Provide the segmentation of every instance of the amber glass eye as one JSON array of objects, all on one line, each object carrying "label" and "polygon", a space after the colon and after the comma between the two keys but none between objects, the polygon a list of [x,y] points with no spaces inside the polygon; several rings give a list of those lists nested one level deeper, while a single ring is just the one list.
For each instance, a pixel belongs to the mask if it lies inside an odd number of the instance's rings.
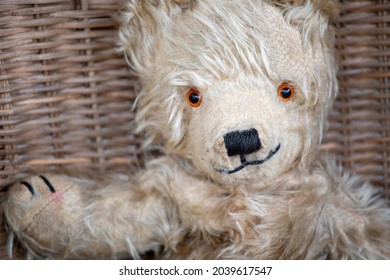
[{"label": "amber glass eye", "polygon": [[201,105],[202,101],[202,96],[200,92],[196,89],[194,88],[192,88],[188,90],[186,97],[186,99],[189,105],[193,107],[198,107]]},{"label": "amber glass eye", "polygon": [[278,94],[281,100],[285,101],[289,101],[290,100],[294,97],[295,93],[295,87],[292,85],[288,83],[283,83],[279,86],[278,90]]}]

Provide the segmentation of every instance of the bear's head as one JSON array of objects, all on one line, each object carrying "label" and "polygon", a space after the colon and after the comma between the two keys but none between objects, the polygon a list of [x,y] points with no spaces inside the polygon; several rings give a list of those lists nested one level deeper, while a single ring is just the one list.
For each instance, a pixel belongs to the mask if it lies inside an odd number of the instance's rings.
[{"label": "bear's head", "polygon": [[270,181],[278,178],[293,169],[307,168],[317,155],[327,115],[337,91],[336,71],[333,49],[333,30],[329,23],[330,18],[336,13],[339,4],[335,1],[321,0],[228,0],[129,0],[120,32],[121,43],[131,67],[139,78],[142,88],[137,102],[138,108],[136,121],[140,130],[145,130],[151,142],[160,145],[165,151],[191,166],[195,175],[207,177],[223,185],[250,184],[259,187]]}]

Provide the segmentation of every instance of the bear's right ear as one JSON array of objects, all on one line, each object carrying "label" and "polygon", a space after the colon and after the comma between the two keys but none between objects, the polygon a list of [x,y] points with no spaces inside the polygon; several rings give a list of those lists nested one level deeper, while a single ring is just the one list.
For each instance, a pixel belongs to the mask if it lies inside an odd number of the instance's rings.
[{"label": "bear's right ear", "polygon": [[329,47],[334,44],[334,27],[332,23],[333,19],[335,19],[341,10],[341,3],[337,0],[262,0],[271,4],[280,9],[283,14],[286,21],[300,32],[302,40],[305,45],[312,45],[316,42],[321,44],[325,42]]},{"label": "bear's right ear", "polygon": [[127,3],[122,13],[122,18],[119,36],[121,48],[125,53],[129,64],[135,74],[142,75],[147,74],[152,62],[156,48],[163,32],[171,22],[174,17],[180,14],[185,10],[194,6],[197,0],[127,0]]},{"label": "bear's right ear", "polygon": [[342,6],[339,0],[266,0],[276,5],[280,5],[284,6],[289,5],[290,7],[308,5],[308,4],[312,6],[314,11],[319,11],[322,15],[327,17],[328,18],[332,19],[338,16]]}]

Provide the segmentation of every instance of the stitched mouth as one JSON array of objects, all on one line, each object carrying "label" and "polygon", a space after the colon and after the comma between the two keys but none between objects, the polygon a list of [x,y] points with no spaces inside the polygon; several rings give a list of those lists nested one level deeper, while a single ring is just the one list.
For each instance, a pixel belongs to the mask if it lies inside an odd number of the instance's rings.
[{"label": "stitched mouth", "polygon": [[217,172],[228,174],[232,174],[238,172],[242,170],[246,167],[249,166],[253,166],[260,165],[266,162],[274,156],[280,149],[281,145],[279,144],[275,149],[270,151],[269,153],[264,159],[252,161],[247,161],[247,158],[246,160],[245,155],[240,155],[241,163],[241,165],[236,168],[232,170],[222,169],[216,169]]}]

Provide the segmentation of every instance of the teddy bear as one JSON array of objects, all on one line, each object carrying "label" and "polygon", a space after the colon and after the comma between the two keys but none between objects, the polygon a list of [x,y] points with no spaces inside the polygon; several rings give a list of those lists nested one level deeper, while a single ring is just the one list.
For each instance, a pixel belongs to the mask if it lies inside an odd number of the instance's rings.
[{"label": "teddy bear", "polygon": [[387,203],[369,183],[342,170],[331,156],[320,152],[319,148],[329,112],[338,90],[334,46],[334,31],[330,21],[339,11],[339,2],[330,0],[126,0],[119,35],[122,49],[133,73],[140,83],[136,108],[137,133],[143,135],[145,149],[159,149],[159,155],[149,159],[144,168],[131,168],[127,174],[104,173],[100,174],[65,170],[61,173],[35,174],[13,184],[1,204],[10,238],[17,238],[32,257],[54,259],[96,259],[125,258],[140,259],[152,256],[158,259],[386,259],[390,257],[390,209]]}]

